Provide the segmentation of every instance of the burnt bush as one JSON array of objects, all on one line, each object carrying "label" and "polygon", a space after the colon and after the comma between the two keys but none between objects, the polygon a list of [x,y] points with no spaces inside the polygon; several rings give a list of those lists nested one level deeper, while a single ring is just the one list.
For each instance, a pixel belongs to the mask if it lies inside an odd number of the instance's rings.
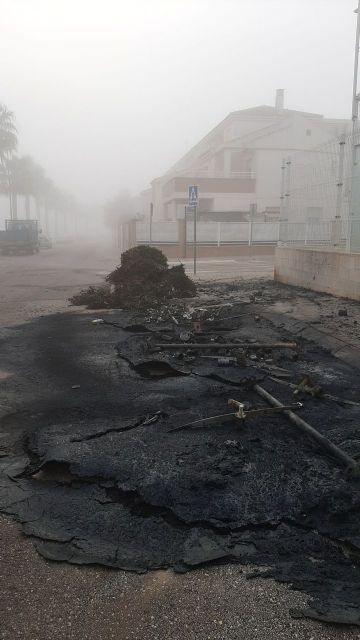
[{"label": "burnt bush", "polygon": [[105,306],[117,308],[140,309],[171,298],[193,297],[197,291],[195,285],[186,274],[182,264],[169,268],[166,256],[159,250],[153,247],[145,246],[137,246],[123,253],[121,257],[121,263],[106,278],[109,287],[90,287],[71,299],[71,303],[77,305],[86,305],[90,308],[100,308]]},{"label": "burnt bush", "polygon": [[102,286],[91,286],[86,289],[81,290],[78,294],[69,299],[71,304],[77,306],[82,306],[84,305],[91,309],[100,309],[110,307],[112,299],[111,290],[109,286],[104,285]]}]

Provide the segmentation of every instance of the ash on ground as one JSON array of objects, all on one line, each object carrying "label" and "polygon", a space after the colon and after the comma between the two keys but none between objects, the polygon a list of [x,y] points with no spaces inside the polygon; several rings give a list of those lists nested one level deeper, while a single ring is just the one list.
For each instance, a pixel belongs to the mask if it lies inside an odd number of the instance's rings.
[{"label": "ash on ground", "polygon": [[[282,293],[281,305],[293,304],[294,290],[263,284],[255,291],[246,286],[204,286],[196,299],[170,302],[142,312],[120,311],[99,315],[60,315],[42,319],[22,328],[22,338],[33,345],[33,354],[22,356],[23,372],[31,366],[32,378],[26,406],[4,417],[4,427],[7,438],[1,465],[0,509],[18,518],[40,553],[48,559],[83,564],[97,563],[141,572],[169,566],[185,572],[207,563],[229,562],[254,565],[253,577],[259,575],[258,567],[269,567],[260,574],[270,576],[310,595],[309,607],[293,614],[349,624],[360,624],[359,527],[360,523],[359,478],[295,427],[284,413],[251,413],[269,407],[257,393],[259,384],[285,405],[302,404],[296,413],[356,461],[360,454],[358,370],[347,356],[345,337],[341,359],[334,356],[340,336],[329,333],[329,322],[342,323],[345,317],[336,314],[334,299],[318,297],[323,311],[333,304],[335,312],[319,328],[314,322],[298,320],[295,305],[287,312],[275,308]],[[4,363],[12,364],[19,335],[3,340]],[[247,417],[225,416],[233,411],[228,400],[241,402]],[[346,304],[350,320],[359,310],[357,304]],[[11,378],[6,383],[8,391],[14,391]],[[49,344],[46,355],[43,349],[45,339]]]}]

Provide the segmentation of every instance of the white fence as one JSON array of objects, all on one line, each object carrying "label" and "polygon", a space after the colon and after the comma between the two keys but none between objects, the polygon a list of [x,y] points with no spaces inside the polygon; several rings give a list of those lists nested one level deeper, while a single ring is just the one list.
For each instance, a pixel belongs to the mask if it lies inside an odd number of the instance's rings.
[{"label": "white fence", "polygon": [[[207,222],[199,221],[197,224],[197,242],[201,244],[221,246],[223,244],[270,244],[275,245],[279,238],[279,222]],[[173,244],[179,242],[179,222],[159,221],[153,222],[150,229],[150,222],[136,221],[136,239],[137,243],[150,243]],[[194,242],[194,229],[193,222],[189,221],[186,225],[186,234],[188,243]]]},{"label": "white fence", "polygon": [[351,180],[353,173],[353,144],[357,145],[360,141],[360,134],[357,130],[354,135],[346,134],[341,135],[315,148],[300,152],[284,160],[282,168],[283,172],[281,203],[281,217],[293,222],[300,222],[310,219],[317,221],[338,218],[348,219],[351,205]]},{"label": "white fence", "polygon": [[346,248],[348,235],[348,223],[344,220],[331,220],[326,220],[318,222],[280,222],[279,237],[280,244],[284,244],[288,246],[303,246],[316,247],[316,246],[340,248]]},{"label": "white fence", "polygon": [[[345,250],[360,251],[360,219],[347,220],[338,218],[318,221],[296,222],[283,221],[279,222],[197,222],[197,241],[200,245],[217,246],[233,244],[246,245],[281,245],[297,247],[320,247],[337,250]],[[180,243],[178,222],[161,221],[153,222],[151,232],[149,221],[136,221],[136,243],[141,244],[176,244]],[[186,232],[186,242],[191,245],[194,239],[193,232],[193,222],[188,221]]]}]

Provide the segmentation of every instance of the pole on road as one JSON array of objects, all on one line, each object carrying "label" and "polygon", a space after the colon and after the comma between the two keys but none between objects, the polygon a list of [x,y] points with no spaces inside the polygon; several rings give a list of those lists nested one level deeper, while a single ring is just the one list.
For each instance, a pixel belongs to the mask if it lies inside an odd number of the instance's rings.
[{"label": "pole on road", "polygon": [[193,271],[194,275],[196,275],[197,267],[197,205],[195,205],[194,208],[194,224],[193,243],[194,241],[193,248]]}]

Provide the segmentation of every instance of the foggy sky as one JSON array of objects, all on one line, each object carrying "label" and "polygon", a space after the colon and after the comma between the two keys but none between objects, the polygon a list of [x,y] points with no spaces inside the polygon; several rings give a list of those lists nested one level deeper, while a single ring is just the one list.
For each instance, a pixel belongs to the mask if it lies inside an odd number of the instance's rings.
[{"label": "foggy sky", "polygon": [[0,51],[0,100],[16,113],[21,153],[32,155],[58,184],[84,201],[99,204],[125,187],[135,193],[164,171],[231,111],[261,104],[273,104],[276,87],[285,88],[285,107],[321,113],[329,117],[350,117],[351,103],[356,0],[101,0],[1,0]]}]

